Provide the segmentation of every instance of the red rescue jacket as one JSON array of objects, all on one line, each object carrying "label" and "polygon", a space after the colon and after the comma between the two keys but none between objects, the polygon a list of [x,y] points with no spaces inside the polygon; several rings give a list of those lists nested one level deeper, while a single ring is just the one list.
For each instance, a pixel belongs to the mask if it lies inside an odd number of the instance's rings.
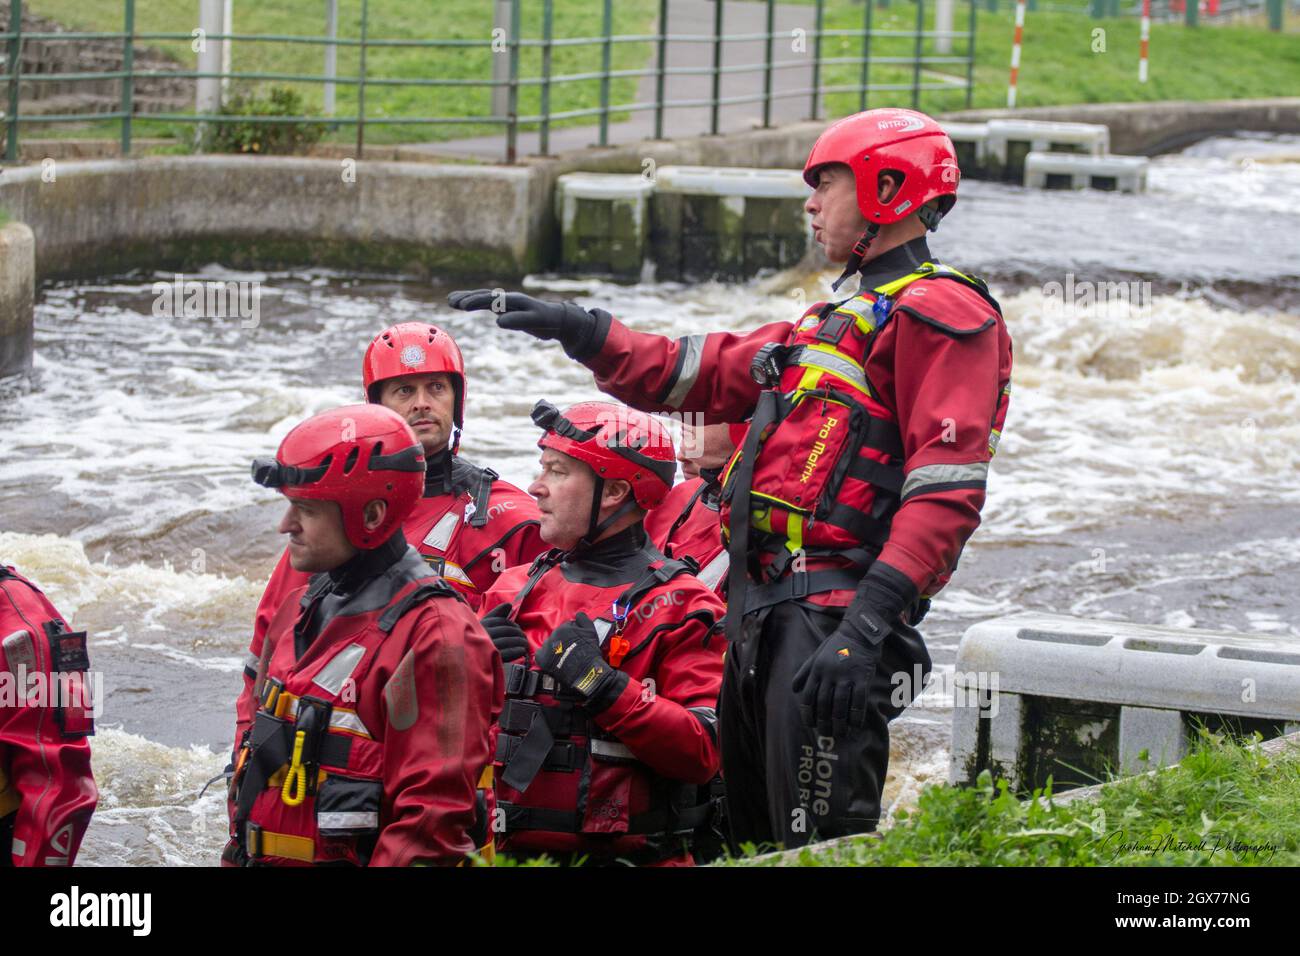
[{"label": "red rescue jacket", "polygon": [[89,737],[94,733],[85,632],[70,632],[65,621],[39,589],[10,568],[0,565],[0,640],[4,645],[0,664],[0,866],[72,866],[99,795],[92,775]]},{"label": "red rescue jacket", "polygon": [[[496,796],[506,829],[499,846],[512,853],[584,853],[594,862],[691,862],[685,850],[690,832],[709,820],[709,785],[719,770],[716,709],[721,682],[724,640],[714,634],[725,607],[679,562],[667,562],[637,525],[579,554],[553,552],[501,576],[483,604],[486,610],[509,602],[533,652],[560,625],[584,610],[596,623],[607,661],[628,675],[629,681],[613,704],[591,716],[577,697],[521,662],[506,665],[507,694],[497,746]],[[540,767],[529,781],[507,783],[529,759],[541,734]]]},{"label": "red rescue jacket", "polygon": [[[705,422],[739,422],[755,416],[765,392],[778,407],[775,422],[760,430],[751,429],[724,476],[723,525],[729,527],[728,496],[750,439],[758,450],[753,465],[750,550],[767,567],[777,564],[787,592],[799,566],[836,584],[819,594],[816,585],[806,599],[842,607],[852,599],[854,583],[876,559],[907,575],[922,596],[935,593],[948,581],[966,541],[978,525],[985,497],[986,473],[1006,416],[1012,359],[1011,341],[999,308],[980,282],[925,263],[930,254],[922,238],[883,254],[865,268],[862,287],[875,290],[840,303],[817,303],[796,323],[776,322],[749,333],[720,332],[673,338],[633,331],[612,319],[599,353],[584,360],[602,390],[642,410],[702,412]],[[751,363],[765,358],[776,388],[761,386],[751,374]]]},{"label": "red rescue jacket", "polygon": [[672,488],[661,504],[646,514],[644,524],[651,542],[669,558],[692,558],[698,567],[697,577],[721,597],[725,594],[728,556],[723,539],[720,517],[720,489],[716,483],[697,478],[682,482]]},{"label": "red rescue jacket", "polygon": [[[466,603],[398,535],[379,549],[362,553],[340,572],[316,575],[280,607],[267,633],[272,646],[254,719],[240,722],[232,790],[232,841],[223,857],[226,862],[289,865],[339,862],[363,865],[456,864],[488,840],[474,831],[488,824],[482,793],[490,787],[492,725],[501,708],[503,680],[499,656]],[[244,689],[252,712],[252,681]]]},{"label": "red rescue jacket", "polygon": [[[532,498],[514,486],[501,480],[489,469],[481,469],[458,457],[452,457],[450,479],[437,461],[430,464],[424,495],[402,527],[406,538],[424,557],[429,566],[465,597],[471,608],[476,609],[488,589],[504,569],[529,562],[548,549],[538,533],[540,515]],[[245,660],[245,676],[250,681],[254,678],[264,636],[271,619],[290,593],[307,586],[309,576],[292,568],[286,548],[270,578],[256,612],[252,639]],[[239,714],[240,721],[251,721],[251,711]]]}]

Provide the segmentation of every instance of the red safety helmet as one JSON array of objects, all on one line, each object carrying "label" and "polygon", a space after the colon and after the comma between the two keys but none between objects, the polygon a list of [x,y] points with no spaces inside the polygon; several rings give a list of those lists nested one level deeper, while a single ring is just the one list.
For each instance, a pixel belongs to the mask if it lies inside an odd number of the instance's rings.
[{"label": "red safety helmet", "polygon": [[631,484],[633,500],[643,509],[648,510],[662,502],[672,485],[677,470],[672,435],[663,424],[649,415],[625,406],[603,402],[585,402],[574,405],[562,413],[551,403],[539,400],[531,413],[534,423],[546,430],[537,447],[549,448],[584,462],[596,473],[599,489],[604,480],[625,480]]},{"label": "red safety helmet", "polygon": [[[295,426],[284,438],[274,459],[256,459],[252,466],[253,481],[265,487],[277,488],[286,496],[338,502],[347,539],[357,548],[370,550],[386,542],[410,514],[423,491],[425,463],[422,445],[400,415],[379,404],[345,406],[320,413]],[[377,528],[367,531],[364,526],[364,507],[377,498],[388,503],[385,518]]]},{"label": "red safety helmet", "polygon": [[[869,223],[878,226],[897,222],[920,209],[923,223],[932,231],[955,203],[960,172],[953,143],[938,123],[921,112],[898,108],[883,108],[860,112],[836,122],[821,134],[811,150],[804,169],[804,180],[815,189],[819,167],[838,162],[849,166],[855,177],[858,208]],[[879,201],[878,176],[888,170],[902,174],[902,185],[886,206]],[[942,199],[938,213],[921,208],[934,198]]]},{"label": "red safety helmet", "polygon": [[405,322],[385,329],[372,340],[363,358],[363,381],[368,402],[379,403],[378,384],[387,379],[414,374],[445,373],[451,376],[455,393],[453,423],[456,430],[456,445],[464,428],[465,386],[464,363],[462,353],[450,335],[432,324],[421,322]]}]

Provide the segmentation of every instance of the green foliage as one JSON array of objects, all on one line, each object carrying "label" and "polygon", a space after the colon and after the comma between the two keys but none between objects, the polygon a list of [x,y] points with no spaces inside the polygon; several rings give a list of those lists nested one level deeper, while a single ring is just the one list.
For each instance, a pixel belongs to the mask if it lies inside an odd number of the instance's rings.
[{"label": "green foliage", "polygon": [[249,121],[211,123],[204,146],[206,151],[229,153],[247,153],[263,155],[301,154],[318,141],[326,130],[323,123],[299,120],[270,123],[256,122],[252,117],[300,117],[305,114],[301,96],[294,90],[279,86],[271,86],[265,98],[256,91],[238,92],[219,110],[222,116],[250,117]]},{"label": "green foliage", "polygon": [[[1021,801],[985,770],[972,787],[927,786],[912,813],[896,813],[895,824],[876,839],[866,837],[830,847],[801,850],[798,865],[825,866],[952,865],[969,866],[1216,866],[1249,865],[1294,866],[1300,863],[1300,750],[1271,758],[1201,728],[1189,755],[1175,768],[1121,780],[1104,789],[1098,798],[1061,805],[1052,800],[1051,784]],[[753,862],[772,866],[774,858]]]}]

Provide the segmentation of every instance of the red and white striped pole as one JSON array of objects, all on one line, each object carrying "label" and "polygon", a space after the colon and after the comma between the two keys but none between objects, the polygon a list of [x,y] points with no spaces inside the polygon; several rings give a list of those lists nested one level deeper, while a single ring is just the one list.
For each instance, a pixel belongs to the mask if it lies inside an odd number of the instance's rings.
[{"label": "red and white striped pole", "polygon": [[1025,0],[1017,0],[1014,37],[1011,59],[1010,77],[1007,100],[1007,108],[1014,108],[1016,104],[1017,83],[1019,70],[1025,11]]},{"label": "red and white striped pole", "polygon": [[[1143,0],[1141,17],[1140,38],[1139,83],[1146,83],[1148,79],[1148,56],[1150,21],[1150,0]],[[1198,2],[1198,0],[1190,0],[1190,2]]]}]

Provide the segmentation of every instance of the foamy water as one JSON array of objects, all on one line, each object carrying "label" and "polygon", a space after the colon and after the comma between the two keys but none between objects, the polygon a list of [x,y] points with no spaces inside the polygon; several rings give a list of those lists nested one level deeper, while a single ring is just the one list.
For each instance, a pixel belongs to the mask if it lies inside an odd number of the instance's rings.
[{"label": "foamy water", "polygon": [[[991,476],[983,525],[924,627],[939,677],[951,673],[958,638],[971,623],[1024,608],[1300,638],[1300,601],[1289,584],[1300,568],[1300,297],[1300,245],[1300,206],[1300,139],[1256,137],[1213,141],[1153,163],[1149,194],[1041,193],[990,183],[965,183],[958,211],[931,241],[937,256],[990,277],[1016,344],[1011,411]],[[360,357],[373,332],[396,321],[427,318],[447,328],[462,345],[470,376],[464,453],[520,485],[532,479],[537,453],[528,411],[538,397],[564,404],[594,395],[589,374],[559,350],[445,307],[445,289],[412,282],[352,279],[333,273],[247,273],[212,267],[195,277],[259,282],[261,322],[155,318],[152,285],[170,273],[44,289],[37,307],[37,389],[0,403],[0,555],[39,583],[74,624],[91,632],[92,666],[104,674],[104,710],[93,745],[102,799],[80,859],[91,864],[214,864],[226,831],[220,786],[199,800],[197,791],[227,760],[241,660],[261,587],[279,550],[279,498],[248,480],[249,460],[272,453],[291,425],[315,411],[360,399]],[[609,308],[632,327],[672,335],[752,327],[796,315],[826,288],[826,276],[786,283],[621,286],[535,278],[527,285]],[[895,727],[886,802],[909,805],[923,784],[946,779],[952,700],[941,679]],[[1127,303],[1063,301],[1051,283],[1153,283]]]}]

